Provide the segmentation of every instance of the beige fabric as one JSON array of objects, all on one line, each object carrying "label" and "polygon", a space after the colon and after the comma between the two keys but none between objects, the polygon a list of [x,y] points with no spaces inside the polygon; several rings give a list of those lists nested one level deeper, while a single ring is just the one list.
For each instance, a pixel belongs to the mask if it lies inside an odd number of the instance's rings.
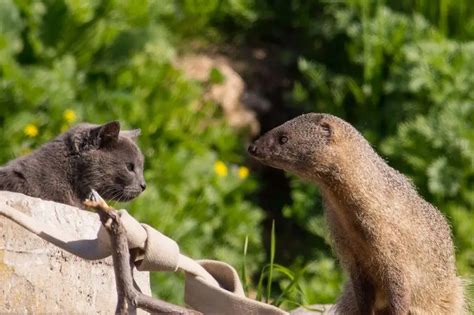
[{"label": "beige fabric", "polygon": [[202,279],[186,273],[185,282],[185,302],[193,308],[205,314],[240,314],[271,315],[288,314],[288,313],[274,306],[246,298],[239,278],[234,268],[229,265],[219,261],[206,260],[202,260],[198,263],[205,269],[219,282],[220,287],[211,286]]},{"label": "beige fabric", "polygon": [[338,315],[336,312],[334,305],[328,304],[329,305],[318,304],[314,304],[316,305],[311,305],[304,307],[300,307],[290,312],[290,315]]},{"label": "beige fabric", "polygon": [[[121,220],[125,227],[130,248],[140,248],[144,253],[136,263],[138,270],[155,271],[181,271],[185,273],[185,302],[195,309],[206,314],[289,314],[282,310],[270,305],[246,298],[237,273],[233,267],[222,262],[208,260],[196,261],[180,253],[176,242],[149,226],[138,222],[124,210],[119,210]],[[90,260],[101,259],[110,255],[111,251],[109,238],[104,228],[100,229],[96,239],[78,239],[57,227],[48,226],[38,222],[7,204],[0,204],[0,214],[12,220],[47,241],[77,256]]]},{"label": "beige fabric", "polygon": [[176,242],[156,230],[143,223],[142,228],[145,232],[147,236],[145,246],[142,247],[145,252],[143,260],[137,263],[137,269],[141,271],[145,270],[152,271],[169,271],[173,272],[177,271],[179,258],[180,255],[179,248]]},{"label": "beige fabric", "polygon": [[[133,218],[127,211],[122,209],[118,211],[122,223],[127,231],[127,235],[128,245],[130,249],[139,248],[143,249],[147,240],[148,235],[140,223]],[[108,256],[111,254],[110,251],[111,246],[110,243],[110,239],[106,230],[102,225],[96,239],[97,243],[96,247],[101,249],[99,250],[103,255]]]},{"label": "beige fabric", "polygon": [[220,287],[237,295],[245,297],[245,294],[237,272],[232,266],[226,263],[220,261],[210,260],[198,260],[197,263],[203,267],[206,271],[218,281]]},{"label": "beige fabric", "polygon": [[179,270],[194,277],[202,279],[209,285],[216,287],[220,286],[219,282],[205,269],[202,266],[192,259],[184,255],[180,255],[179,264]]},{"label": "beige fabric", "polygon": [[196,277],[199,277],[203,279],[210,285],[219,286],[218,282],[203,268],[200,265],[190,258],[184,255],[180,254],[178,246],[176,242],[148,225],[142,223],[141,228],[146,234],[146,242],[142,249],[144,250],[144,254],[139,261],[136,262],[137,269],[141,271],[169,271],[173,272],[180,271],[186,272]]}]

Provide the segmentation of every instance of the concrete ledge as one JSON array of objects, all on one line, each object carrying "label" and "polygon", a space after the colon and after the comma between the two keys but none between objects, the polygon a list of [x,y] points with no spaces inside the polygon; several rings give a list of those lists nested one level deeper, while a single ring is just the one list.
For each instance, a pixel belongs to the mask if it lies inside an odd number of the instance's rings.
[{"label": "concrete ledge", "polygon": [[[6,218],[0,215],[0,313],[85,313],[89,314],[100,313],[109,314],[114,312],[116,303],[115,281],[111,257],[102,260],[88,261],[70,254],[45,241]],[[40,222],[53,226],[60,227],[81,238],[90,239],[95,238],[100,226],[100,222],[97,215],[70,206],[26,196],[22,194],[0,191],[0,206],[6,202],[13,207]],[[151,295],[149,279],[149,273],[135,271],[135,278],[143,293]]]}]

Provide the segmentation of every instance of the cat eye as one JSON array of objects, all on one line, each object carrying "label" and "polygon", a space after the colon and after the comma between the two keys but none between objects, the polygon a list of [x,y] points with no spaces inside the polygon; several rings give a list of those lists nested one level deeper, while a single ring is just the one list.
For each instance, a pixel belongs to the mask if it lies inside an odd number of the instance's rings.
[{"label": "cat eye", "polygon": [[133,172],[135,169],[135,165],[132,163],[127,163],[126,166],[128,171]]},{"label": "cat eye", "polygon": [[282,145],[286,143],[287,143],[288,139],[288,137],[286,136],[280,136],[279,139],[279,143]]}]

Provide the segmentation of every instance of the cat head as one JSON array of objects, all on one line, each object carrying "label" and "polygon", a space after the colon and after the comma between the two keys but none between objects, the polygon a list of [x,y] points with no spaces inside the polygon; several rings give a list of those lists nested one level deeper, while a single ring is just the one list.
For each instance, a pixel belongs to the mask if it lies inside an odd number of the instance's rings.
[{"label": "cat head", "polygon": [[136,197],[146,189],[146,183],[143,175],[144,157],[135,142],[140,133],[140,129],[123,131],[120,130],[120,124],[117,120],[101,125],[81,124],[69,130],[66,134],[66,138],[75,158],[75,186],[79,191],[82,199],[89,195],[91,189],[95,189],[105,200],[128,201]]}]

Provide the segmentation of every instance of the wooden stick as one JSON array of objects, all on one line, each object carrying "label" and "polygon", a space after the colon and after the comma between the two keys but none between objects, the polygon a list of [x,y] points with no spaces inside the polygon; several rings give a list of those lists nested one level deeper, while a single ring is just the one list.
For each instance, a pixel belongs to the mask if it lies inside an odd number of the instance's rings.
[{"label": "wooden stick", "polygon": [[116,210],[110,207],[106,203],[94,189],[89,198],[84,203],[87,207],[97,211],[101,221],[110,236],[112,249],[112,254],[118,298],[116,310],[116,314],[136,314],[137,307],[153,313],[168,314],[202,314],[202,313],[147,296],[140,292],[134,287],[133,274],[133,261],[134,255],[130,255],[125,229]]}]

